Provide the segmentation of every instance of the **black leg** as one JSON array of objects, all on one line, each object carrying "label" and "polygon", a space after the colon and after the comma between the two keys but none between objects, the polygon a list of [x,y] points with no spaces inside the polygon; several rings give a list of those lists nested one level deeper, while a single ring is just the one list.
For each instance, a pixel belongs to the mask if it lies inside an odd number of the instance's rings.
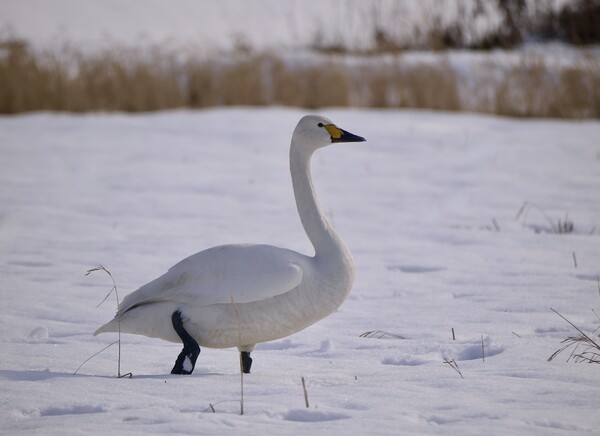
[{"label": "black leg", "polygon": [[250,356],[250,352],[242,351],[241,354],[242,369],[243,373],[250,373],[251,365],[252,367],[252,359]]},{"label": "black leg", "polygon": [[200,353],[200,348],[197,342],[190,336],[188,332],[184,329],[180,311],[177,311],[172,314],[172,321],[173,327],[183,343],[183,348],[177,359],[173,368],[170,374],[191,374],[194,369],[196,361]]}]

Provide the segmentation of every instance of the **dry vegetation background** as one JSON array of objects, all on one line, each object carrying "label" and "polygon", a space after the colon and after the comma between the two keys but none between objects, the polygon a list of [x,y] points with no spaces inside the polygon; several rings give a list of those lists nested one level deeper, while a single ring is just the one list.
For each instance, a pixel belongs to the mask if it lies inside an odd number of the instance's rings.
[{"label": "dry vegetation background", "polygon": [[[0,113],[9,114],[36,110],[81,111],[149,111],[181,107],[194,108],[234,105],[281,105],[314,108],[329,106],[349,106],[383,108],[419,108],[458,111],[464,110],[522,117],[600,118],[600,59],[595,51],[581,48],[582,55],[572,64],[552,62],[543,56],[520,50],[515,62],[480,62],[468,73],[453,68],[449,50],[457,49],[483,51],[491,49],[515,50],[526,40],[558,40],[571,45],[587,46],[600,42],[600,0],[576,0],[561,9],[551,8],[552,1],[498,0],[494,3],[500,12],[501,22],[493,32],[479,33],[471,26],[476,14],[486,13],[483,8],[464,11],[453,21],[442,25],[441,12],[432,11],[428,26],[415,27],[410,40],[397,38],[389,28],[384,28],[374,19],[367,36],[372,43],[359,50],[334,39],[325,41],[316,34],[313,44],[301,53],[285,55],[279,52],[256,52],[242,44],[233,52],[210,55],[189,53],[183,56],[177,51],[159,47],[145,48],[114,47],[109,50],[88,53],[69,45],[53,50],[35,51],[24,41],[9,37],[0,42]],[[409,59],[413,49],[436,51],[435,62],[416,62]]]}]

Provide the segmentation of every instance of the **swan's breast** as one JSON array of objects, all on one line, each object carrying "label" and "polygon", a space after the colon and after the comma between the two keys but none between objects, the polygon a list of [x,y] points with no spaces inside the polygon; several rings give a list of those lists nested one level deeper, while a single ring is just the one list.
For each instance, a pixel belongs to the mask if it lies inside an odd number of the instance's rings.
[{"label": "swan's breast", "polygon": [[352,267],[333,273],[329,271],[324,271],[314,265],[314,258],[304,264],[303,280],[297,287],[287,292],[264,300],[246,303],[231,303],[184,309],[184,314],[190,320],[186,325],[190,332],[198,341],[200,345],[216,348],[224,348],[254,344],[283,338],[299,331],[322,319],[337,309],[345,299],[351,288],[354,276]]}]

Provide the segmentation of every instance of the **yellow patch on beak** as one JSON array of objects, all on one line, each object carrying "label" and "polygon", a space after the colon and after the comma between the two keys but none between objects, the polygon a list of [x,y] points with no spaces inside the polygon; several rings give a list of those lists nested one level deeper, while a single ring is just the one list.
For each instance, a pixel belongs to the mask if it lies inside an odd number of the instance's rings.
[{"label": "yellow patch on beak", "polygon": [[331,124],[330,124],[322,126],[328,131],[332,139],[337,139],[341,138],[343,134],[342,130],[338,128],[335,125]]}]

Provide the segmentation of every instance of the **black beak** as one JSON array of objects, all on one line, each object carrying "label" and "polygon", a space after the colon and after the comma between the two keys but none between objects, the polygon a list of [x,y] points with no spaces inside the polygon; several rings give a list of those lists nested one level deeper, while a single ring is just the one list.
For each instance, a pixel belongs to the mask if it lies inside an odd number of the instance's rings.
[{"label": "black beak", "polygon": [[367,140],[361,136],[355,135],[342,129],[338,129],[341,130],[342,134],[339,138],[333,138],[332,136],[332,142],[334,143],[355,142],[364,142]]}]

